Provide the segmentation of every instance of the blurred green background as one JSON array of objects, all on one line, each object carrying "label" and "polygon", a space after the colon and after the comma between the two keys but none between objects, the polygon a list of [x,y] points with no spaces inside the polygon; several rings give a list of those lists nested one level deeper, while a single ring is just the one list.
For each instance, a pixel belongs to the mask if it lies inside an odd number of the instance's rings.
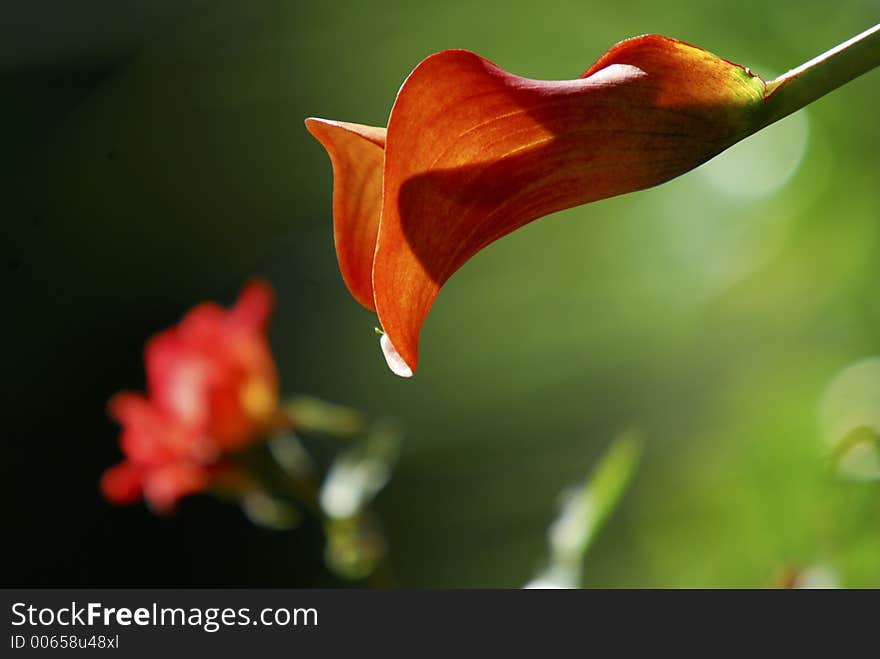
[{"label": "blurred green background", "polygon": [[651,31],[688,41],[767,76],[781,73],[874,24],[880,15],[874,1],[810,2],[641,1],[622,5],[594,0],[402,2],[132,2],[5,2],[0,10],[3,337],[4,523],[17,558],[2,566],[8,585],[315,585],[333,583],[320,564],[320,533],[308,527],[284,535],[251,529],[236,509],[203,498],[186,501],[174,519],[157,519],[142,509],[112,509],[98,498],[97,478],[119,455],[103,404],[115,390],[142,388],[142,343],[201,299],[231,302],[244,278],[259,273],[274,283],[279,300],[271,334],[286,393],[305,393],[402,420],[408,434],[397,473],[377,502],[389,540],[396,583],[405,587],[521,586],[546,559],[545,534],[563,487],[582,478],[615,434],[636,428],[645,440],[645,454],[629,491],[590,552],[584,584],[596,587],[770,586],[788,571],[822,565],[844,586],[880,586],[880,480],[846,478],[836,469],[818,417],[828,383],[847,366],[880,353],[880,128],[876,119],[880,73],[870,73],[686,176],[655,189],[566,211],[531,224],[480,253],[446,284],[423,328],[418,375],[406,382],[388,373],[373,333],[375,319],[350,298],[338,274],[331,237],[331,170],[324,151],[302,128],[307,115],[383,125],[403,77],[426,55],[445,48],[470,48],[516,74],[549,79],[576,77],[619,39]]}]

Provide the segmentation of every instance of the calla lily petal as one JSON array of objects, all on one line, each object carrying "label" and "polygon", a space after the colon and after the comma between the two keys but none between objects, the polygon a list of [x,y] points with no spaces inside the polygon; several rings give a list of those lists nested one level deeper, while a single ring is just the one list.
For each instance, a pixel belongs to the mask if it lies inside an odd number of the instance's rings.
[{"label": "calla lily petal", "polygon": [[[532,220],[569,207],[656,185],[692,169],[759,128],[765,83],[744,68],[676,40],[650,35],[621,42],[603,55],[580,79],[559,81],[532,80],[510,74],[477,55],[463,50],[443,51],[422,61],[405,81],[392,108],[385,143],[379,223],[372,265],[373,302],[389,345],[411,373],[416,368],[419,331],[439,289],[451,275],[479,250]],[[339,251],[339,231],[359,222],[358,239],[366,241],[370,217],[339,217],[353,207],[364,211],[366,193],[342,202],[338,195],[353,195],[351,180],[373,181],[378,148],[364,162],[339,164],[354,151],[319,137],[330,153],[335,172],[334,213]],[[357,295],[348,278],[349,287],[359,302],[367,287],[359,286]],[[368,253],[370,245],[365,243],[358,254]]]},{"label": "calla lily petal", "polygon": [[334,175],[333,209],[334,219],[334,236],[338,263],[344,280],[352,296],[370,311],[375,311],[372,282],[372,267],[381,210],[382,178],[386,129],[369,126],[311,118],[306,120],[306,128],[326,149],[331,159]]}]

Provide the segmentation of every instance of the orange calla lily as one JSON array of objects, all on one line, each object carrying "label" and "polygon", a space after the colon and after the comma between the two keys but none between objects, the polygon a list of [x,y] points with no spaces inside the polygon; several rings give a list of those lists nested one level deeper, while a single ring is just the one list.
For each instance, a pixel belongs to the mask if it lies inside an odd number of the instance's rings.
[{"label": "orange calla lily", "polygon": [[305,120],[308,129],[328,151],[334,171],[333,213],[337,256],[348,289],[361,304],[377,313],[384,332],[381,343],[390,367],[399,375],[409,376],[416,369],[419,330],[439,290],[449,277],[479,250],[530,221],[562,209],[657,185],[697,166],[766,124],[764,81],[742,67],[696,47],[662,36],[648,35],[623,41],[610,49],[577,80],[536,81],[511,74],[472,52],[448,49],[421,61],[399,90],[386,129],[312,118]]}]

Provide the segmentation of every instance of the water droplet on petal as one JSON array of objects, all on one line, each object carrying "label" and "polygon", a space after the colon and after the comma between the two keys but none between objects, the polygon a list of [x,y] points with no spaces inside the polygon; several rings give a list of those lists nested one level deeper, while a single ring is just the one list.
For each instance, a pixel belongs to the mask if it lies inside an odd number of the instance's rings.
[{"label": "water droplet on petal", "polygon": [[380,338],[380,345],[387,364],[391,371],[396,375],[406,378],[412,377],[413,372],[396,350],[387,334],[383,334]]}]

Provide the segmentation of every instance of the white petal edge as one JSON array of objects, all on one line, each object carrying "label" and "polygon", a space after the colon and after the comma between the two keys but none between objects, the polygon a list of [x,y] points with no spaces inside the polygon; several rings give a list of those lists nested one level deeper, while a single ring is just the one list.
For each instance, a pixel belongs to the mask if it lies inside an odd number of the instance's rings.
[{"label": "white petal edge", "polygon": [[394,374],[404,378],[412,377],[413,372],[396,350],[387,334],[382,334],[379,341],[384,357],[389,368]]}]

